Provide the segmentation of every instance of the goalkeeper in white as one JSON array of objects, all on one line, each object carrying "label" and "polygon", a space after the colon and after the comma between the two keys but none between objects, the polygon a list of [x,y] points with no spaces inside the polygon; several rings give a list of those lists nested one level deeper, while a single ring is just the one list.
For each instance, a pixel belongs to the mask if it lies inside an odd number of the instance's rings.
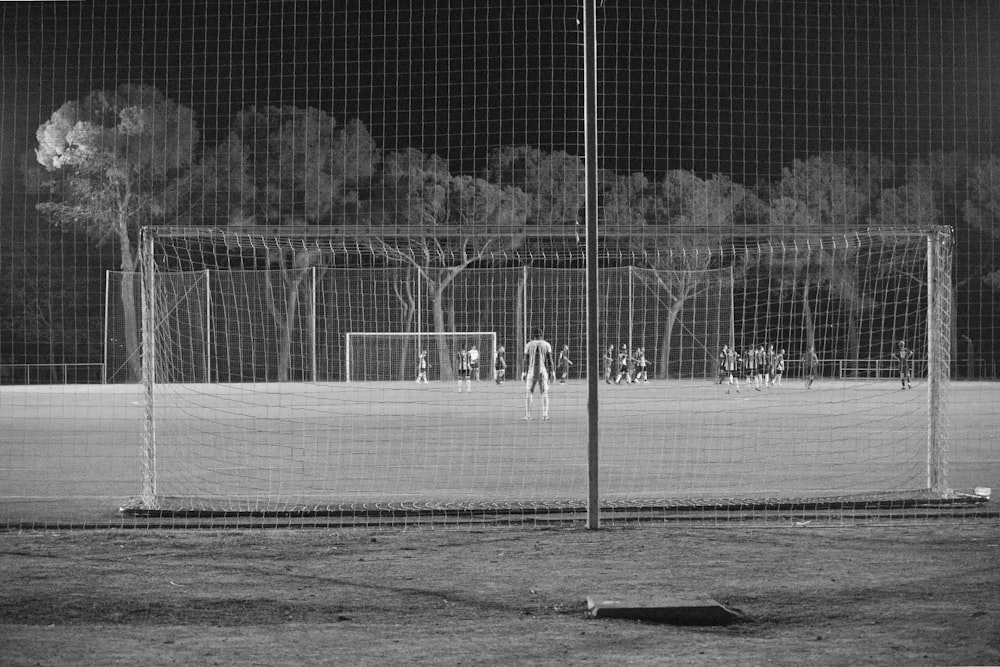
[{"label": "goalkeeper in white", "polygon": [[533,333],[533,339],[527,342],[524,351],[524,369],[522,377],[526,384],[526,407],[525,420],[531,420],[531,408],[535,387],[539,386],[542,399],[543,409],[542,420],[549,420],[549,399],[548,392],[550,380],[554,380],[553,353],[551,344],[542,338],[543,333],[541,328],[534,328]]}]

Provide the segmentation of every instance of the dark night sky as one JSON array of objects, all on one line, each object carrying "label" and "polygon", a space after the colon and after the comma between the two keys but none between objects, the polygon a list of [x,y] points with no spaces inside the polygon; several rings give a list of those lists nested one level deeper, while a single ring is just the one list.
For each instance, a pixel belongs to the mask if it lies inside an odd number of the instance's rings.
[{"label": "dark night sky", "polygon": [[[127,1],[2,4],[3,161],[31,144],[36,126],[64,101],[132,80],[155,85],[171,98],[194,108],[209,140],[219,135],[235,111],[258,103],[309,105],[364,122],[384,149],[415,147],[448,158],[454,171],[474,171],[490,149],[503,144],[529,144],[581,154],[581,12],[577,3],[502,2],[495,0],[280,2]],[[985,152],[995,147],[992,102],[999,91],[1000,50],[990,37],[1000,33],[1000,4],[989,2],[795,0],[724,2],[634,0],[630,2],[599,2],[601,166],[655,176],[672,167],[726,173],[748,183],[771,177],[793,159],[825,150],[860,148],[903,161],[935,149]]]}]

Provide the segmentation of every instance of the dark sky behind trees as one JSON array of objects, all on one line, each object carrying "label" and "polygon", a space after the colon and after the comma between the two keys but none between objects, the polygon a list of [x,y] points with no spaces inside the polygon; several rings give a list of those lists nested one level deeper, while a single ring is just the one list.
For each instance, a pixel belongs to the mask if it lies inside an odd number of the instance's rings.
[{"label": "dark sky behind trees", "polygon": [[[17,164],[36,147],[35,130],[66,102],[129,83],[156,87],[169,100],[192,109],[205,147],[225,140],[238,113],[271,105],[321,109],[343,123],[360,120],[383,156],[414,150],[444,159],[451,174],[479,175],[502,147],[530,146],[549,152],[582,156],[582,12],[578,3],[483,0],[387,0],[206,2],[189,0],[0,3],[0,268],[8,274],[22,243],[59,245],[40,266],[49,278],[61,271],[96,272],[118,264],[84,237],[55,230],[39,216],[24,189]],[[679,169],[707,178],[718,173],[762,194],[796,161],[839,150],[869,153],[902,167],[938,151],[981,156],[1000,153],[994,109],[1000,93],[1000,4],[990,1],[745,0],[733,2],[606,0],[598,2],[600,167],[627,177],[641,172],[653,184]],[[996,294],[987,290],[963,295],[963,322],[976,321]],[[984,206],[977,235],[960,239],[967,249],[983,248],[998,212]],[[964,216],[964,195],[955,195],[946,215]],[[993,238],[982,266],[994,264]]]},{"label": "dark sky behind trees", "polygon": [[[63,102],[131,81],[155,86],[169,98],[194,109],[208,141],[226,129],[233,114],[252,105],[281,104],[318,107],[343,119],[360,118],[385,150],[415,148],[447,158],[455,171],[475,171],[494,146],[524,144],[581,154],[581,13],[575,3],[493,2],[268,2],[101,2],[16,3],[4,5],[3,76],[4,153],[27,147],[35,127]],[[995,142],[991,115],[1000,69],[1000,52],[988,37],[998,33],[1000,8],[987,1],[827,2],[775,1],[722,2],[608,2],[599,10],[602,167],[658,175],[675,168],[730,175],[748,185],[775,174],[792,160],[827,150],[861,149],[899,157],[958,147],[989,151]]]}]

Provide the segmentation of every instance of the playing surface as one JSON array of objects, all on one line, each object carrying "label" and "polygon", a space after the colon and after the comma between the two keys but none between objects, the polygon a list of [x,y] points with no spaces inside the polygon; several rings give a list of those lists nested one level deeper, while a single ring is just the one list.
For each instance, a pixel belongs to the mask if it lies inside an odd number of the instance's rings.
[{"label": "playing surface", "polygon": [[[500,386],[484,381],[460,395],[453,383],[190,385],[163,387],[157,398],[157,492],[189,506],[276,510],[306,506],[336,507],[352,504],[507,504],[582,503],[586,497],[587,463],[586,385],[581,381],[552,387],[551,421],[542,421],[538,398],[530,421],[524,420],[524,388],[517,380]],[[926,485],[926,386],[902,392],[894,382],[820,380],[807,392],[799,380],[787,380],[782,388],[729,394],[710,382],[654,381],[646,385],[600,386],[602,501],[763,497],[827,497],[840,494],[918,489]],[[139,494],[143,419],[141,388],[133,386],[2,387],[0,396],[0,520],[7,523],[47,520],[97,522],[113,520],[120,506]],[[953,488],[1000,487],[1000,459],[992,432],[997,384],[952,382],[949,391],[950,421],[948,484]]]}]

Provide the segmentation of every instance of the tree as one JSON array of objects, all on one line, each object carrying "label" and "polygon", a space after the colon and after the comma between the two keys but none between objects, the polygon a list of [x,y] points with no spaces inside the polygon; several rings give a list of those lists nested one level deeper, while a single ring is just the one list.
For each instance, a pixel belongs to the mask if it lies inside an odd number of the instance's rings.
[{"label": "tree", "polygon": [[[917,208],[918,204],[926,204],[915,190],[903,188],[891,192],[897,169],[893,163],[862,152],[826,154],[794,162],[792,167],[783,170],[781,179],[772,186],[768,221],[778,231],[797,233],[834,233],[860,229],[871,223],[873,214],[888,221],[902,214],[930,214],[927,208]],[[843,304],[847,313],[847,355],[854,360],[859,356],[861,334],[859,324],[862,313],[874,303],[861,292],[857,266],[859,249],[845,244],[796,244],[789,249],[783,246],[780,258],[770,255],[748,257],[748,265],[766,269],[778,282],[780,291],[799,299],[805,348],[815,345],[814,294],[825,287]],[[762,261],[770,266],[760,267]]]},{"label": "tree", "polygon": [[963,206],[964,217],[970,232],[975,232],[982,240],[981,245],[988,249],[979,256],[979,260],[976,264],[982,277],[995,270],[997,259],[992,251],[993,247],[1000,238],[1000,158],[993,156],[987,156],[975,162],[971,167],[968,179],[968,194]]},{"label": "tree", "polygon": [[601,206],[600,219],[604,224],[626,228],[655,223],[656,205],[655,190],[653,185],[642,173],[634,173],[623,176],[602,173],[601,184]]},{"label": "tree", "polygon": [[282,224],[299,219],[311,224],[343,224],[356,221],[359,188],[367,187],[379,161],[379,152],[366,127],[360,121],[352,120],[341,126],[333,116],[315,108],[281,107],[268,106],[261,108],[253,107],[239,114],[233,119],[231,143],[242,145],[256,187],[254,207],[269,224]]},{"label": "tree", "polygon": [[794,160],[792,167],[783,169],[781,178],[772,188],[770,199],[775,202],[785,198],[797,201],[804,205],[810,217],[818,225],[827,230],[856,228],[864,220],[870,206],[872,193],[869,180],[856,177],[848,167],[835,161],[828,156],[817,156],[806,160]]},{"label": "tree", "polygon": [[690,172],[675,169],[667,173],[659,184],[652,203],[655,224],[661,229],[665,227],[677,233],[665,238],[660,234],[645,236],[638,230],[633,251],[642,258],[645,266],[651,272],[638,274],[645,283],[665,299],[666,310],[660,329],[656,373],[659,378],[667,377],[673,346],[674,329],[686,305],[710,285],[706,271],[721,260],[719,255],[711,249],[721,236],[732,234],[738,224],[746,222],[748,212],[760,207],[756,197],[749,191],[725,176],[717,175],[705,180]]},{"label": "tree", "polygon": [[[268,106],[251,108],[234,116],[228,139],[206,152],[203,160],[193,172],[188,189],[192,212],[200,209],[203,220],[215,218],[237,227],[264,223],[275,225],[334,225],[358,222],[358,188],[366,188],[380,157],[367,128],[356,119],[339,126],[336,119],[320,109]],[[291,380],[292,341],[300,301],[305,298],[309,306],[314,296],[309,279],[318,268],[317,280],[328,264],[329,254],[304,248],[271,248],[267,254],[267,266],[276,268],[281,281],[281,295],[276,294],[269,279],[267,285],[268,305],[279,331],[277,381]]]},{"label": "tree", "polygon": [[484,174],[485,180],[503,188],[516,188],[531,196],[531,206],[528,216],[528,224],[543,226],[562,226],[579,224],[582,210],[585,204],[585,166],[582,159],[561,151],[548,153],[529,146],[500,147],[489,154]]},{"label": "tree", "polygon": [[206,148],[200,159],[187,173],[176,181],[170,191],[165,193],[164,200],[173,204],[171,218],[175,224],[189,226],[244,226],[256,224],[258,220],[256,202],[260,191],[253,177],[254,170],[250,160],[249,152],[236,135],[232,134],[217,145]]},{"label": "tree", "polygon": [[905,183],[897,187],[887,188],[881,192],[875,204],[874,215],[868,222],[872,226],[887,228],[902,228],[927,229],[940,223],[941,211],[936,207],[933,190],[918,183]]},{"label": "tree", "polygon": [[139,342],[134,280],[139,267],[139,228],[163,219],[166,210],[163,195],[191,165],[199,139],[199,132],[191,110],[166,98],[151,86],[126,84],[113,91],[94,91],[80,101],[67,102],[38,128],[36,157],[39,163],[54,176],[45,184],[52,198],[38,204],[38,209],[55,224],[81,229],[100,243],[116,241],[121,260],[122,278],[121,300],[132,379],[137,379],[140,373]]},{"label": "tree", "polygon": [[[446,163],[438,158],[411,151],[405,154],[392,154],[386,158],[374,192],[383,194],[382,202],[373,202],[372,210],[380,215],[379,219],[407,225],[405,241],[383,238],[376,242],[379,252],[389,260],[412,268],[402,275],[407,280],[419,279],[428,293],[435,332],[445,333],[455,328],[445,320],[449,290],[457,276],[468,267],[498,253],[511,252],[520,244],[530,204],[529,196],[517,188],[503,187],[469,176],[453,176],[448,173]],[[438,338],[442,378],[451,376],[451,356],[443,336]],[[406,308],[413,288],[408,284],[399,290],[401,304]]]},{"label": "tree", "polygon": [[449,200],[452,177],[447,162],[435,155],[426,155],[415,149],[410,149],[404,152],[393,152],[386,156],[372,182],[370,200],[371,224],[379,226],[402,226],[419,228],[447,224],[450,216]]},{"label": "tree", "polygon": [[24,363],[49,363],[53,371],[48,377],[40,376],[43,382],[75,382],[80,380],[60,376],[58,364],[100,359],[102,350],[102,313],[98,303],[88,297],[100,293],[101,277],[100,272],[82,272],[76,269],[68,235],[57,230],[35,227],[35,233],[13,242],[13,251],[8,257],[8,287],[0,293],[0,339],[16,343]]},{"label": "tree", "polygon": [[[311,283],[307,279],[314,273],[314,267],[324,267],[328,255],[317,249],[309,249],[271,248],[268,253],[269,266],[276,266],[283,287],[282,302],[283,308],[279,308],[277,299],[273,292],[271,280],[266,275],[267,301],[273,318],[278,327],[277,381],[287,381],[291,379],[291,364],[292,340],[298,313],[298,305],[304,291],[307,305],[311,307],[314,292],[310,287]],[[310,340],[309,349],[315,349],[315,340]],[[313,336],[313,328],[307,327],[308,336]]]}]

